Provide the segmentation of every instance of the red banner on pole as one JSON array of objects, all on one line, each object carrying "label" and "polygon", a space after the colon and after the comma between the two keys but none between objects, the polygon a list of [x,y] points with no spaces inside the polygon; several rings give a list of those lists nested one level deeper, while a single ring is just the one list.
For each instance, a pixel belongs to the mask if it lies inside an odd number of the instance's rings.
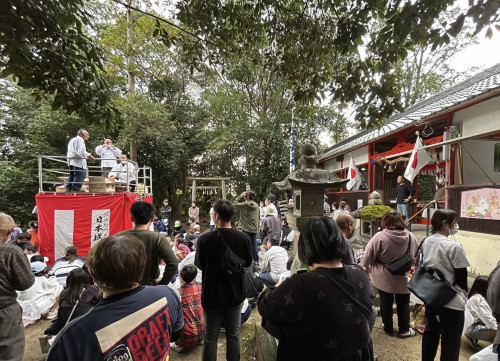
[{"label": "red banner on pole", "polygon": [[139,197],[137,193],[101,194],[53,194],[41,193],[35,196],[38,212],[38,235],[40,243],[40,253],[49,258],[49,264],[53,264],[54,260],[64,255],[64,249],[69,246],[74,246],[78,248],[78,255],[85,257],[92,246],[105,237],[132,228],[132,224],[129,210],[132,204],[138,200],[152,202],[152,197]]}]

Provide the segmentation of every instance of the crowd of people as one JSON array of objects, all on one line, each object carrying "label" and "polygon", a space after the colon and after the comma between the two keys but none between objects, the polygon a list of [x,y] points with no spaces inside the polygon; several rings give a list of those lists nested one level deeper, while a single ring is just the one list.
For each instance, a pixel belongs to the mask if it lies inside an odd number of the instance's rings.
[{"label": "crowd of people", "polygon": [[[458,215],[451,210],[437,209],[432,216],[432,235],[420,243],[406,226],[404,214],[391,210],[382,216],[382,230],[370,239],[361,258],[356,258],[351,242],[356,226],[343,199],[333,217],[325,198],[324,216],[311,219],[294,242],[294,233],[281,213],[273,193],[257,205],[254,191],[246,190],[233,203],[223,200],[215,201],[209,212],[210,230],[202,234],[199,222],[200,213],[194,201],[189,209],[187,227],[179,221],[172,222],[172,208],[165,199],[157,217],[155,207],[144,200],[136,202],[129,208],[134,228],[102,239],[89,252],[86,258],[80,257],[75,246],[67,247],[63,256],[48,267],[46,258],[39,254],[30,234],[22,231],[7,214],[0,214],[0,266],[3,276],[0,281],[0,359],[22,360],[24,348],[24,328],[19,319],[34,321],[42,317],[55,320],[45,332],[52,339],[47,360],[165,359],[171,350],[179,352],[202,344],[202,360],[216,360],[219,334],[224,329],[226,340],[226,360],[240,360],[240,328],[256,306],[261,315],[264,328],[279,340],[276,360],[376,360],[370,335],[378,313],[374,305],[375,290],[379,296],[383,330],[388,337],[411,338],[422,330],[422,361],[434,360],[441,343],[441,360],[458,361],[462,334],[472,347],[479,348],[478,340],[493,342],[495,351],[500,343],[497,330],[500,313],[500,265],[487,277],[477,277],[468,294],[467,269],[470,265],[463,248],[452,237],[458,230]],[[424,323],[417,328],[410,324],[410,292],[406,284],[417,266],[439,270],[457,293],[444,306],[417,305],[419,313],[425,314]],[[409,254],[411,267],[402,274],[393,272],[391,265]],[[308,267],[292,275],[290,269],[294,256]],[[393,306],[396,302],[397,331],[393,324]]]}]

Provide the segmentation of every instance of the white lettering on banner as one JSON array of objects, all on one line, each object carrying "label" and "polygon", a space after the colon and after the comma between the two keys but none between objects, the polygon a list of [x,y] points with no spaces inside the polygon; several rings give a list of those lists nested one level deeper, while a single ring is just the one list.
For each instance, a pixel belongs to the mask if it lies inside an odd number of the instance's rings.
[{"label": "white lettering on banner", "polygon": [[54,246],[55,248],[54,253],[55,259],[57,259],[64,256],[66,247],[73,246],[74,220],[74,210],[54,210]]},{"label": "white lettering on banner", "polygon": [[110,215],[110,209],[105,209],[103,210],[92,210],[92,219],[91,242],[91,248],[99,241],[103,238],[107,237],[109,235]]}]

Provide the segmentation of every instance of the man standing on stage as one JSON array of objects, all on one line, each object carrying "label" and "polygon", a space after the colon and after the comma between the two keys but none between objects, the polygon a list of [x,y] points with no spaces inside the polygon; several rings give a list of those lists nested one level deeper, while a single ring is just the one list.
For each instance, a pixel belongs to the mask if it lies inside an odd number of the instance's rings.
[{"label": "man standing on stage", "polygon": [[108,177],[108,174],[117,163],[116,159],[121,156],[122,153],[120,149],[114,146],[111,139],[105,139],[103,144],[96,147],[95,150],[96,154],[102,158],[101,163],[101,176]]},{"label": "man standing on stage", "polygon": [[72,191],[79,192],[81,188],[86,175],[87,163],[87,158],[91,160],[95,159],[91,154],[86,151],[85,141],[89,139],[89,134],[85,129],[80,129],[78,132],[76,137],[72,138],[68,144],[67,152],[68,164],[70,170],[68,179],[66,185],[66,191],[70,192]]}]

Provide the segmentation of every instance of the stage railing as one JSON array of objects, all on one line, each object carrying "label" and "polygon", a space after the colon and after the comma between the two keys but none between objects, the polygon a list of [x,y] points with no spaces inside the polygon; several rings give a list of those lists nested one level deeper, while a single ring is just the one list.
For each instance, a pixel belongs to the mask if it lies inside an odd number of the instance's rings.
[{"label": "stage railing", "polygon": [[[38,161],[39,192],[57,192],[57,188],[64,186],[69,176],[68,158],[64,156],[39,155]],[[118,171],[116,178],[120,178],[120,180],[115,180],[115,185],[124,185],[128,191],[131,186],[136,188],[135,192],[152,194],[152,169],[147,166],[138,167],[134,162],[127,160],[127,165],[131,164],[136,177],[136,184],[134,184],[134,178],[130,171],[131,167],[127,166],[125,171]],[[85,178],[89,179],[85,184],[92,185],[102,184],[101,181],[91,182],[89,177],[102,177],[102,171],[99,160],[109,160],[109,158],[95,158],[94,162],[87,160],[87,169],[76,171],[85,173]],[[91,192],[94,193],[109,193],[107,192]]]}]

